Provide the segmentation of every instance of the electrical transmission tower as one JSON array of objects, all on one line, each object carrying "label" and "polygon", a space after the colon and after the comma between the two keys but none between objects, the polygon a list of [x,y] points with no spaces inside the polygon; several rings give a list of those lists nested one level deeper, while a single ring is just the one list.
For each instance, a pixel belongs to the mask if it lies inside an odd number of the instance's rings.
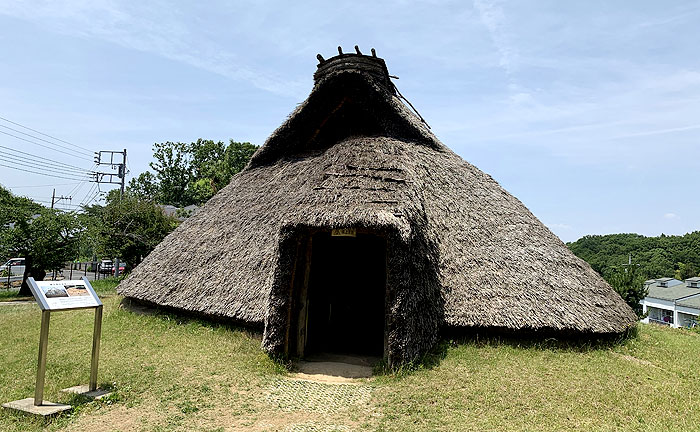
[{"label": "electrical transmission tower", "polygon": [[[95,152],[95,156],[94,160],[97,166],[106,165],[110,166],[113,170],[116,169],[117,173],[111,172],[101,172],[97,171],[93,173],[94,177],[94,182],[98,184],[118,184],[121,186],[120,193],[120,200],[124,193],[126,170],[127,150],[125,149],[122,151],[103,151]],[[115,176],[118,180],[115,181]]]}]

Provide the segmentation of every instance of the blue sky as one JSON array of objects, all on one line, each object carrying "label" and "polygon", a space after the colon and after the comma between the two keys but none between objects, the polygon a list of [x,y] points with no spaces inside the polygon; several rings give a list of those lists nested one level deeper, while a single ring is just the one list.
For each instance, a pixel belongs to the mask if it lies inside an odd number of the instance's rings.
[{"label": "blue sky", "polygon": [[[356,43],[366,52],[373,46],[399,79],[396,83],[444,143],[499,182],[566,242],[584,235],[623,232],[680,234],[700,229],[700,55],[700,2],[494,1],[292,2],[204,2],[58,1],[30,2],[6,0],[0,2],[0,42],[3,66],[0,70],[0,116],[92,151],[128,149],[130,178],[147,169],[153,142],[208,139],[247,141],[260,144],[310,92],[318,53],[330,58],[341,44],[349,52]],[[73,195],[73,206],[92,197],[91,185],[0,167],[0,182],[18,194],[49,202],[53,184],[58,195]],[[89,170],[93,167],[89,151],[57,152],[0,133],[0,164],[10,164],[8,148]],[[49,139],[0,120],[0,131],[16,134],[9,127]],[[46,167],[33,158],[29,172]]]}]

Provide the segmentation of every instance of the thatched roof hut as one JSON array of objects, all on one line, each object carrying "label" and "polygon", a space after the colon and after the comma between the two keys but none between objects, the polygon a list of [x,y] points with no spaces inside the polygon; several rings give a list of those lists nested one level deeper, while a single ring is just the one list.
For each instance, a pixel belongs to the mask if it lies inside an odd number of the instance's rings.
[{"label": "thatched roof hut", "polygon": [[170,235],[118,286],[119,293],[142,301],[264,327],[263,347],[270,352],[304,355],[314,351],[346,351],[383,355],[392,363],[411,360],[434,344],[440,329],[493,329],[594,335],[624,333],[637,320],[629,307],[590,266],[577,257],[517,199],[504,190],[496,181],[445,147],[400,99],[381,58],[355,54],[342,54],[320,62],[311,94],[257,151],[244,171]]}]

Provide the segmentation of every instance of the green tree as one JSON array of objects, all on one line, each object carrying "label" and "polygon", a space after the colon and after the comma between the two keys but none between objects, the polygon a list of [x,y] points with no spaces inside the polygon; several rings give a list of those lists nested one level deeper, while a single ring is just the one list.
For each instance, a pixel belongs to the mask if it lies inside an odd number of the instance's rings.
[{"label": "green tree", "polygon": [[127,192],[121,200],[116,196],[107,196],[107,204],[101,212],[102,219],[101,248],[107,256],[118,257],[126,262],[128,268],[132,269],[139,264],[144,257],[148,255],[162,239],[177,226],[177,220],[164,214],[162,209],[151,201],[144,200]]},{"label": "green tree", "polygon": [[182,207],[192,204],[201,205],[229,183],[232,176],[242,170],[258,147],[246,142],[242,143],[230,140],[228,145],[221,141],[199,139],[193,143],[167,142],[154,144],[153,155],[155,160],[149,165],[154,173],[148,171],[131,180],[128,187],[129,192],[143,199],[150,200],[160,204],[166,204]]},{"label": "green tree", "polygon": [[82,230],[78,240],[78,245],[77,258],[91,261],[95,260],[102,255],[101,243],[102,227],[102,213],[104,206],[97,204],[82,207],[82,212],[77,213],[77,217]]},{"label": "green tree", "polygon": [[189,148],[188,144],[177,142],[165,142],[163,143],[155,143],[153,156],[156,162],[150,162],[150,166],[155,172],[155,177],[158,181],[158,191],[157,199],[160,204],[170,204],[180,207],[192,204],[192,202],[188,187],[193,178]]},{"label": "green tree", "polygon": [[228,183],[233,175],[243,170],[259,147],[248,142],[235,142],[231,139],[226,149],[225,156],[224,154],[226,180],[222,187]]},{"label": "green tree", "polygon": [[693,277],[697,275],[696,269],[692,263],[687,264],[679,261],[676,265],[676,269],[674,273],[674,277],[679,280],[684,280]]},{"label": "green tree", "polygon": [[25,257],[25,271],[19,295],[30,295],[30,290],[26,279],[33,276],[37,280],[43,280],[46,275],[46,270],[57,269],[61,268],[66,261],[74,259],[77,252],[77,240],[81,234],[82,228],[75,214],[46,208],[33,202],[27,198],[15,197],[7,190],[0,186],[0,255],[10,257]]},{"label": "green tree", "polygon": [[614,288],[640,318],[643,316],[642,307],[639,303],[647,294],[649,290],[644,286],[645,276],[640,272],[639,265],[630,265],[617,267],[612,270],[607,278],[608,283]]},{"label": "green tree", "polygon": [[130,193],[142,199],[150,201],[156,201],[159,197],[160,189],[157,178],[149,171],[141,173],[138,177],[131,179],[127,187]]}]

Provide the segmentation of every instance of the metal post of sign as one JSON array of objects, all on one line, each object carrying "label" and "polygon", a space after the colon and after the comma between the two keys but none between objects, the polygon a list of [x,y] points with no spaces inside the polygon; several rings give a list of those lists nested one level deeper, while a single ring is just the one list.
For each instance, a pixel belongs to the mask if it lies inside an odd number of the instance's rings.
[{"label": "metal post of sign", "polygon": [[34,401],[34,405],[38,406],[42,405],[43,399],[44,386],[46,367],[46,359],[48,339],[50,316],[50,310],[42,310],[41,326],[39,348],[38,362],[36,383]]},{"label": "metal post of sign", "polygon": [[91,367],[89,385],[89,391],[95,391],[97,388],[97,375],[99,358],[99,354],[101,335],[101,330],[103,306],[100,306],[95,309],[94,330],[91,363]]}]

